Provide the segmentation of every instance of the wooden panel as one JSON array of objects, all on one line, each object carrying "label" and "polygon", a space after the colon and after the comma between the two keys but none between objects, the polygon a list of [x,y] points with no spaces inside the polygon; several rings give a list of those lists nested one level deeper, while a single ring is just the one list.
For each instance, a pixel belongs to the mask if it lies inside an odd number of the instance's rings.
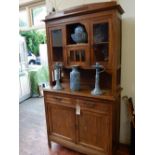
[{"label": "wooden panel", "polygon": [[66,140],[73,141],[75,140],[75,109],[74,109],[70,107],[66,107],[61,105],[57,105],[51,104],[49,103],[48,107],[50,108],[48,110],[49,114],[49,120],[50,130],[50,134],[53,135],[60,137]]},{"label": "wooden panel", "polygon": [[76,102],[71,100],[73,99],[63,96],[56,95],[48,94],[46,96],[46,101],[50,103],[55,104],[62,105],[68,107],[73,107],[74,109],[75,105],[74,103]]},{"label": "wooden panel", "polygon": [[86,14],[94,14],[96,12],[106,12],[113,10],[119,10],[117,11],[121,14],[125,12],[124,11],[119,4],[118,6],[117,3],[113,1],[113,2],[96,3],[92,4],[87,4],[80,6],[79,6],[65,10],[66,11],[58,12],[58,13],[53,15],[52,13],[52,15],[50,14],[46,17],[45,21],[47,22],[47,21],[51,20],[51,21],[55,19],[68,18],[71,16],[76,16],[80,15],[82,16]]},{"label": "wooden panel", "polygon": [[89,109],[89,111],[97,111],[103,113],[111,114],[111,106],[110,102],[106,103],[102,102],[103,103],[96,102],[96,100],[89,100],[91,101],[85,100],[77,100],[77,102],[81,107],[83,109]]},{"label": "wooden panel", "polygon": [[[88,68],[89,64],[89,48],[88,44],[84,44],[82,45],[78,45],[74,46],[76,45],[71,45],[66,47],[67,53],[67,64],[68,66],[78,64],[76,65],[80,65],[80,67],[84,66],[82,67],[87,66]],[[76,55],[79,54],[79,57],[76,58]]]},{"label": "wooden panel", "polygon": [[86,110],[81,110],[81,114],[79,116],[79,142],[80,144],[88,147],[91,148],[101,151],[108,152],[109,148],[110,139],[110,135],[109,131],[110,131],[109,119],[108,115],[104,115],[99,113],[91,112],[90,112]]}]

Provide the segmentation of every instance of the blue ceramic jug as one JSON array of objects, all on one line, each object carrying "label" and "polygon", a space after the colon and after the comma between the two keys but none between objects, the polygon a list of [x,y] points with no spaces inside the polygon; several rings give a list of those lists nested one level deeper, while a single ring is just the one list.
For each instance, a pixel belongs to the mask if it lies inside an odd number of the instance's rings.
[{"label": "blue ceramic jug", "polygon": [[76,91],[80,90],[80,73],[77,68],[78,68],[78,65],[73,65],[72,67],[72,71],[70,73],[70,88],[72,91]]}]

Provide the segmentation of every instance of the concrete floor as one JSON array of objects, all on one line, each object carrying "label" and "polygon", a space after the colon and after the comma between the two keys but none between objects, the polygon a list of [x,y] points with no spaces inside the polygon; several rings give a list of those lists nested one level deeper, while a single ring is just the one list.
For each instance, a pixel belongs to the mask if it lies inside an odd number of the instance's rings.
[{"label": "concrete floor", "polygon": [[52,143],[52,150],[49,150],[47,143],[46,123],[45,118],[44,103],[43,98],[31,98],[23,102],[19,105],[19,151],[19,155],[83,155],[63,147],[55,143]]},{"label": "concrete floor", "polygon": [[31,98],[21,103],[19,109],[19,132],[19,154],[22,155],[48,155],[48,149],[47,145],[41,145],[43,144],[47,144],[46,129],[45,115],[44,111],[44,107],[43,98]]}]

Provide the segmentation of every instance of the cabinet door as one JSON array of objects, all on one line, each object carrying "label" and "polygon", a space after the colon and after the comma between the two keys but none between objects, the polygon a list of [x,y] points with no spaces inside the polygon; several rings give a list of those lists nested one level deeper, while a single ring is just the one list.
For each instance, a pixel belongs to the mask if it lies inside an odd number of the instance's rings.
[{"label": "cabinet door", "polygon": [[111,52],[112,48],[111,43],[112,43],[111,30],[111,21],[112,20],[108,19],[103,20],[97,19],[93,21],[92,20],[91,29],[91,37],[92,35],[91,44],[91,50],[92,56],[91,60],[92,64],[98,62],[106,67],[110,67],[111,63]]},{"label": "cabinet door", "polygon": [[81,46],[71,47],[67,47],[67,64],[68,66],[73,65],[79,65],[83,67],[87,67],[88,66],[90,61],[89,60],[89,50],[88,45],[81,45],[83,46],[79,45]]},{"label": "cabinet door", "polygon": [[90,58],[89,35],[89,26],[88,21],[76,21],[78,22],[71,23],[66,25],[66,46],[67,64],[65,65],[69,66],[74,65],[79,65],[83,67],[88,67],[90,64]]},{"label": "cabinet door", "polygon": [[48,50],[50,55],[50,58],[53,63],[58,62],[59,62],[63,63],[64,51],[63,53],[64,49],[63,50],[64,46],[64,39],[63,41],[64,35],[64,28],[62,27],[52,27],[54,28],[49,28],[50,39],[49,42],[50,40],[49,45],[50,45]]},{"label": "cabinet door", "polygon": [[48,113],[49,123],[50,135],[55,137],[57,138],[61,138],[65,140],[72,141],[74,142],[75,140],[75,109],[72,107],[67,106],[63,105],[49,103],[48,106]]},{"label": "cabinet door", "polygon": [[[64,54],[65,56],[64,51],[64,27],[60,26],[56,27],[50,27],[48,30],[48,58],[50,70],[49,69],[50,73],[50,83],[52,86],[55,81],[55,73],[54,64],[57,62],[61,63],[59,64],[64,64]],[[60,79],[62,78],[60,73]]]},{"label": "cabinet door", "polygon": [[97,112],[90,111],[85,109],[81,109],[81,113],[79,116],[79,134],[78,138],[79,144],[90,148],[95,149],[99,151],[105,152],[105,153],[109,152],[110,142],[111,139],[110,134],[110,126],[109,121],[110,123],[110,119],[108,115],[109,114],[105,114]]}]

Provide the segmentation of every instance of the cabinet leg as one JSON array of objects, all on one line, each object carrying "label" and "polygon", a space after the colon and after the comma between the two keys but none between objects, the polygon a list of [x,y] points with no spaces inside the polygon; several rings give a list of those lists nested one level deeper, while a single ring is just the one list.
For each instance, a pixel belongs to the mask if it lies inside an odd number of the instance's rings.
[{"label": "cabinet leg", "polygon": [[49,138],[48,139],[48,147],[51,148],[52,146],[51,147],[51,142]]},{"label": "cabinet leg", "polygon": [[51,148],[51,143],[52,142],[48,141],[48,147]]}]

